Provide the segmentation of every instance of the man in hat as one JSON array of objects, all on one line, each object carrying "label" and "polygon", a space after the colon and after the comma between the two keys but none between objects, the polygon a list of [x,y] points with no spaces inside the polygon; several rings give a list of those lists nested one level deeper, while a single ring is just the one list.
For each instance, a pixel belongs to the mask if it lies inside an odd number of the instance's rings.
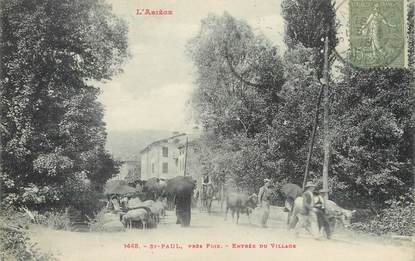
[{"label": "man in hat", "polygon": [[258,195],[258,199],[261,207],[264,212],[262,217],[261,219],[261,223],[262,227],[266,228],[267,226],[267,221],[269,217],[270,207],[270,199],[272,191],[270,187],[271,187],[271,180],[267,178],[263,180],[265,184],[260,188]]},{"label": "man in hat", "polygon": [[318,221],[317,212],[315,208],[315,200],[314,193],[316,186],[313,182],[310,181],[306,183],[304,191],[302,196],[303,198],[303,204],[305,212],[305,215],[299,215],[300,221],[297,225],[295,230],[295,234],[298,235],[300,231],[301,228],[304,227],[311,233],[313,237],[318,238]]},{"label": "man in hat", "polygon": [[[328,238],[331,236],[331,231],[328,218],[325,211],[325,202],[322,194],[327,192],[326,190],[322,190],[318,191],[315,190],[316,186],[313,182],[307,182],[305,188],[303,195],[303,202],[306,213],[306,217],[305,220],[306,224],[304,224],[309,231],[315,238],[319,238],[319,231],[322,226],[325,231]],[[301,229],[301,225],[296,228]]]},{"label": "man in hat", "polygon": [[316,186],[313,182],[310,181],[306,183],[303,194],[303,202],[306,209],[307,213],[313,209],[314,205],[314,193]]}]

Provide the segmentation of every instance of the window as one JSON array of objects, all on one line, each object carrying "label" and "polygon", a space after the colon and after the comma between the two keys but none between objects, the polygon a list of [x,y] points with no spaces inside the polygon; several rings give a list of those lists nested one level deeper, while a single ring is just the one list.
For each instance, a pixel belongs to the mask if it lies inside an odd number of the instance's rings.
[{"label": "window", "polygon": [[151,166],[153,167],[151,167],[152,169],[152,173],[154,173],[154,164],[153,162]]},{"label": "window", "polygon": [[168,147],[162,147],[162,156],[164,157],[168,157]]},{"label": "window", "polygon": [[168,173],[168,163],[163,163],[162,168],[162,173]]}]

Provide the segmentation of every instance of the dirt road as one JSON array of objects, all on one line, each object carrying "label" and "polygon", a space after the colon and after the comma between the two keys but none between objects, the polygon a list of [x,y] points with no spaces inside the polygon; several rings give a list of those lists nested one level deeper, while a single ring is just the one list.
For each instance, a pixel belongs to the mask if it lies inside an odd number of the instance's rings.
[{"label": "dirt road", "polygon": [[382,242],[368,238],[357,237],[351,233],[337,233],[332,240],[319,241],[312,238],[305,233],[297,238],[285,229],[282,213],[273,211],[268,228],[261,228],[250,224],[246,216],[242,216],[239,225],[233,224],[231,218],[224,222],[223,214],[217,212],[210,215],[194,210],[192,214],[191,228],[182,228],[175,224],[175,217],[173,212],[168,212],[167,216],[156,229],[151,229],[144,231],[136,229],[127,232],[109,233],[94,233],[59,231],[36,227],[32,228],[32,236],[42,250],[52,252],[61,260],[91,261],[96,260],[193,260],[198,261],[207,260],[211,261],[228,260],[282,260],[286,261],[291,260],[345,260],[379,261],[383,260],[404,261],[414,260],[414,251],[409,244],[405,246]]}]

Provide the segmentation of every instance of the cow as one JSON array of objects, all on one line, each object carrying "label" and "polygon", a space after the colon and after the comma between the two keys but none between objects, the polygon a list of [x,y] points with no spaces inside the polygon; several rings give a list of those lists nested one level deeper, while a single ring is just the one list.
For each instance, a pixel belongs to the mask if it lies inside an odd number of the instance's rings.
[{"label": "cow", "polygon": [[[328,199],[325,203],[325,213],[323,213],[327,216],[328,222],[329,220],[330,231],[333,231],[337,220],[346,228],[350,226],[350,222],[352,218],[354,211],[347,210],[340,207],[334,202]],[[292,229],[296,227],[298,220],[298,215],[307,215],[307,211],[304,206],[302,197],[298,197],[294,202],[293,208],[290,213],[289,228]],[[319,228],[322,229],[320,222],[319,224]],[[331,235],[326,235],[329,237]]]},{"label": "cow", "polygon": [[149,222],[151,210],[146,208],[147,207],[141,207],[143,208],[139,208],[131,210],[130,210],[125,214],[121,216],[121,221],[123,224],[127,229],[131,229],[132,227],[132,223],[135,222],[141,222],[144,231],[147,227],[147,223]]},{"label": "cow", "polygon": [[149,214],[151,219],[152,219],[158,223],[160,220],[160,216],[165,214],[164,206],[163,202],[159,201],[147,200],[143,202],[138,198],[133,198],[135,199],[130,199],[126,205],[127,205],[127,210],[132,211],[130,210],[141,209],[146,209],[150,211]]},{"label": "cow", "polygon": [[227,195],[226,200],[226,205],[225,220],[227,220],[227,218],[228,210],[231,209],[232,220],[234,220],[234,215],[236,211],[236,224],[238,224],[239,220],[239,214],[241,213],[245,213],[249,216],[250,212],[256,207],[257,203],[257,195],[253,194],[249,196],[247,194],[241,193],[231,193]]},{"label": "cow", "polygon": [[[341,224],[346,228],[350,227],[350,224],[353,216],[356,211],[357,210],[347,210],[338,206],[336,203],[330,200],[327,200],[325,204],[326,210],[326,216],[327,214],[329,218],[335,218],[335,221],[337,221]],[[331,225],[333,225],[333,230],[334,228],[336,222],[335,222]]]},{"label": "cow", "polygon": [[151,211],[153,216],[154,216],[156,222],[159,223],[160,221],[160,217],[165,215],[165,211],[163,202],[161,201],[157,201],[149,205],[148,206],[148,207]]}]

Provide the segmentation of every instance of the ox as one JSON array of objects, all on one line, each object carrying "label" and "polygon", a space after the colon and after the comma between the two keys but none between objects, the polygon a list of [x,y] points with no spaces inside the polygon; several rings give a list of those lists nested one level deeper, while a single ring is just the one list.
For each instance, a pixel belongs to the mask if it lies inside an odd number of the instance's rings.
[{"label": "ox", "polygon": [[231,209],[232,220],[234,220],[234,215],[236,211],[236,224],[238,224],[239,218],[239,214],[241,213],[245,213],[249,216],[250,212],[256,207],[257,203],[257,195],[253,194],[249,196],[247,194],[237,193],[232,193],[227,195],[226,200],[226,204],[225,221],[227,218],[228,210]]},{"label": "ox", "polygon": [[[357,210],[348,210],[340,207],[334,202],[330,200],[327,200],[326,205],[326,212],[330,219],[331,218],[335,218],[335,221],[339,221],[339,223],[343,225],[346,228],[350,227],[350,224],[354,214]],[[333,227],[333,229],[335,224],[334,222]]]},{"label": "ox", "polygon": [[[326,231],[327,237],[330,237],[329,231],[333,231],[337,220],[346,228],[350,226],[350,222],[352,218],[354,211],[347,210],[340,207],[334,202],[328,199],[325,203],[325,214],[329,223],[330,224],[322,224],[321,219],[319,219],[319,229],[321,230],[322,226],[324,226]],[[302,197],[295,198],[294,204],[289,216],[290,217],[289,224],[290,224],[289,228],[292,229],[296,227],[299,218],[299,214],[304,216],[307,215],[307,211],[304,206]],[[309,230],[309,227],[306,229]]]}]

